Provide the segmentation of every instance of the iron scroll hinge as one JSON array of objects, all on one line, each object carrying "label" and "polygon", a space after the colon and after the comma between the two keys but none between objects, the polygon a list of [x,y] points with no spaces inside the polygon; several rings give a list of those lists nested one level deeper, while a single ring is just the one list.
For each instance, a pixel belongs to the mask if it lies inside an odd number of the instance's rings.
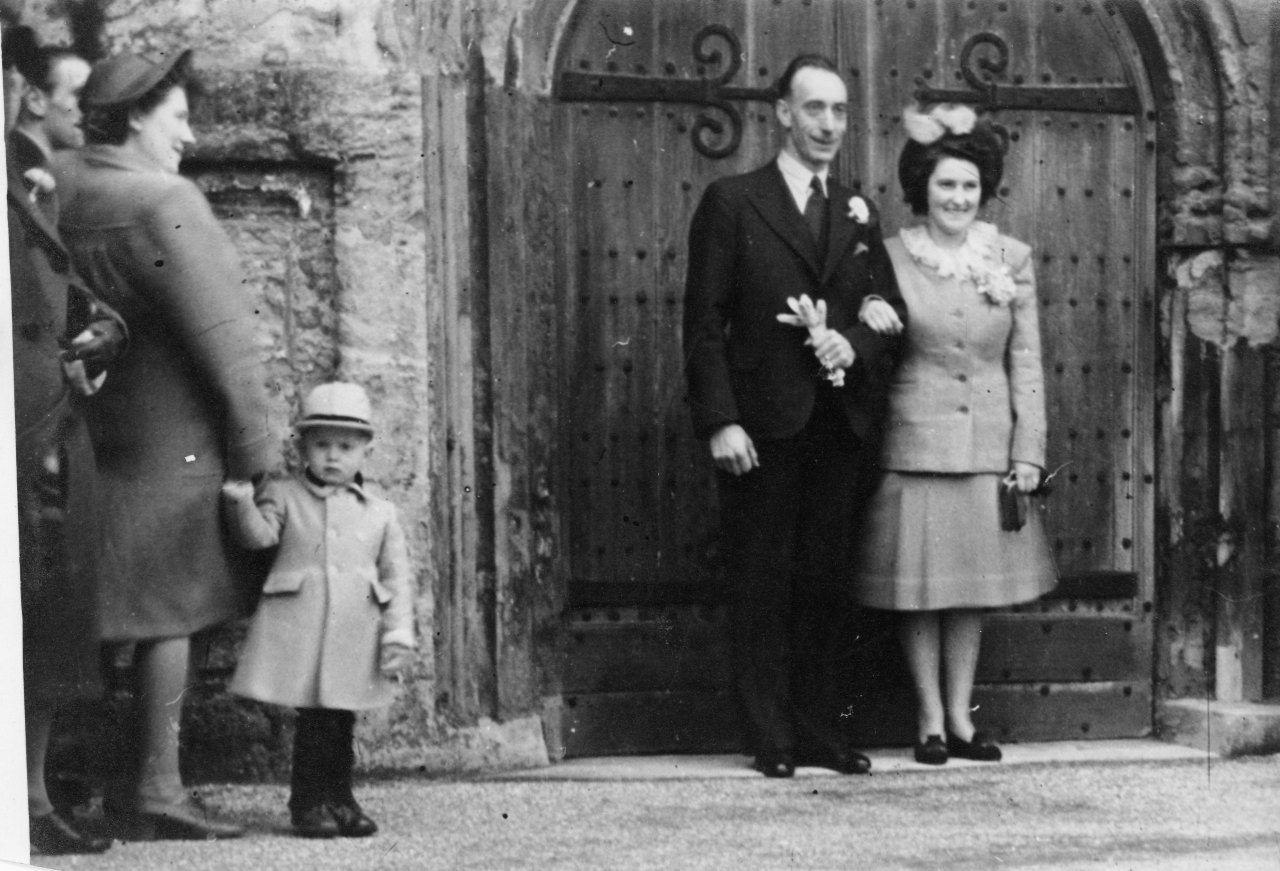
[{"label": "iron scroll hinge", "polygon": [[[725,62],[721,50],[708,44],[717,37],[728,44],[727,68],[718,76],[698,78],[661,78],[625,74],[566,71],[561,73],[556,84],[555,97],[562,102],[652,102],[691,104],[709,109],[698,115],[690,131],[694,147],[700,154],[713,159],[725,158],[736,152],[741,143],[744,121],[740,109],[734,104],[748,101],[773,102],[775,98],[772,88],[753,88],[728,85],[743,64],[741,44],[735,33],[726,26],[713,24],[704,27],[694,36],[692,50],[694,59],[701,65],[717,66]],[[726,120],[720,120],[712,111],[721,113]]]},{"label": "iron scroll hinge", "polygon": [[[1069,85],[1045,86],[1001,85],[991,79],[1008,68],[1009,50],[1004,40],[994,33],[985,32],[971,36],[962,47],[959,72],[971,88],[962,90],[935,89],[923,88],[916,91],[916,99],[922,103],[972,103],[989,110],[1039,110],[1122,115],[1136,115],[1141,113],[1141,100],[1137,88],[1129,85]],[[979,53],[985,46],[994,49],[994,58],[985,51]]]}]

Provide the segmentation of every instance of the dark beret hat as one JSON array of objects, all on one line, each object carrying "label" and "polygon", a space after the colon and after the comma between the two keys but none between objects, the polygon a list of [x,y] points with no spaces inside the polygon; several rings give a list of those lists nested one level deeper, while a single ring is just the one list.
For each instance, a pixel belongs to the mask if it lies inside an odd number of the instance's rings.
[{"label": "dark beret hat", "polygon": [[131,104],[146,94],[174,69],[188,62],[192,50],[187,49],[176,53],[171,53],[159,62],[153,62],[128,52],[123,52],[95,64],[82,92],[81,103],[87,107],[107,107]]}]

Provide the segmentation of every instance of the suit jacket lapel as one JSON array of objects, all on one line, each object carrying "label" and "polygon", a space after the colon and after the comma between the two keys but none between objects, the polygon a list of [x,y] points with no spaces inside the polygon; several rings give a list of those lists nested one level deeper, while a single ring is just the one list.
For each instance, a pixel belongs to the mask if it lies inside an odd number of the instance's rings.
[{"label": "suit jacket lapel", "polygon": [[797,208],[775,159],[761,175],[761,182],[749,192],[748,199],[763,219],[785,243],[803,258],[815,275],[820,275],[820,265],[817,260],[817,251],[807,224]]},{"label": "suit jacket lapel", "polygon": [[828,234],[828,243],[820,279],[824,285],[829,281],[839,261],[858,234],[859,226],[847,213],[848,209],[847,204],[854,194],[851,190],[833,182],[829,186],[828,207],[829,211]]}]

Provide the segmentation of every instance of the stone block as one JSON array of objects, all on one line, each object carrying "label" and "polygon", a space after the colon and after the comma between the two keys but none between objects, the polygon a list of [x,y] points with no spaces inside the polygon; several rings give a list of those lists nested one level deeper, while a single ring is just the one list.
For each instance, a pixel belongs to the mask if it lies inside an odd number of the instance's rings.
[{"label": "stone block", "polygon": [[1156,718],[1157,736],[1163,740],[1228,757],[1248,755],[1261,755],[1280,752],[1280,703],[1223,702],[1201,699],[1178,699],[1158,703]]}]

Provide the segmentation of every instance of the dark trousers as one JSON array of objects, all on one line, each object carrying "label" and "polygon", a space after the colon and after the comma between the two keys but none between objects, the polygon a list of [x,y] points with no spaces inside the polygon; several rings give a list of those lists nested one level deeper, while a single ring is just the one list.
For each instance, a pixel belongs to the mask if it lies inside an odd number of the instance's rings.
[{"label": "dark trousers", "polygon": [[806,427],[797,436],[755,444],[761,466],[739,478],[720,471],[718,478],[728,588],[732,597],[730,615],[736,688],[754,753],[795,752],[799,743],[841,747],[840,700],[849,688],[835,686],[835,658],[846,640],[835,636],[849,623],[841,617],[852,607],[847,589],[851,581],[850,547],[856,514],[875,478],[875,459],[850,430],[832,389],[822,384],[819,401]]},{"label": "dark trousers", "polygon": [[350,806],[355,804],[352,788],[354,757],[353,737],[355,713],[347,710],[304,708],[298,710],[295,729],[289,809],[296,814],[322,804]]}]

